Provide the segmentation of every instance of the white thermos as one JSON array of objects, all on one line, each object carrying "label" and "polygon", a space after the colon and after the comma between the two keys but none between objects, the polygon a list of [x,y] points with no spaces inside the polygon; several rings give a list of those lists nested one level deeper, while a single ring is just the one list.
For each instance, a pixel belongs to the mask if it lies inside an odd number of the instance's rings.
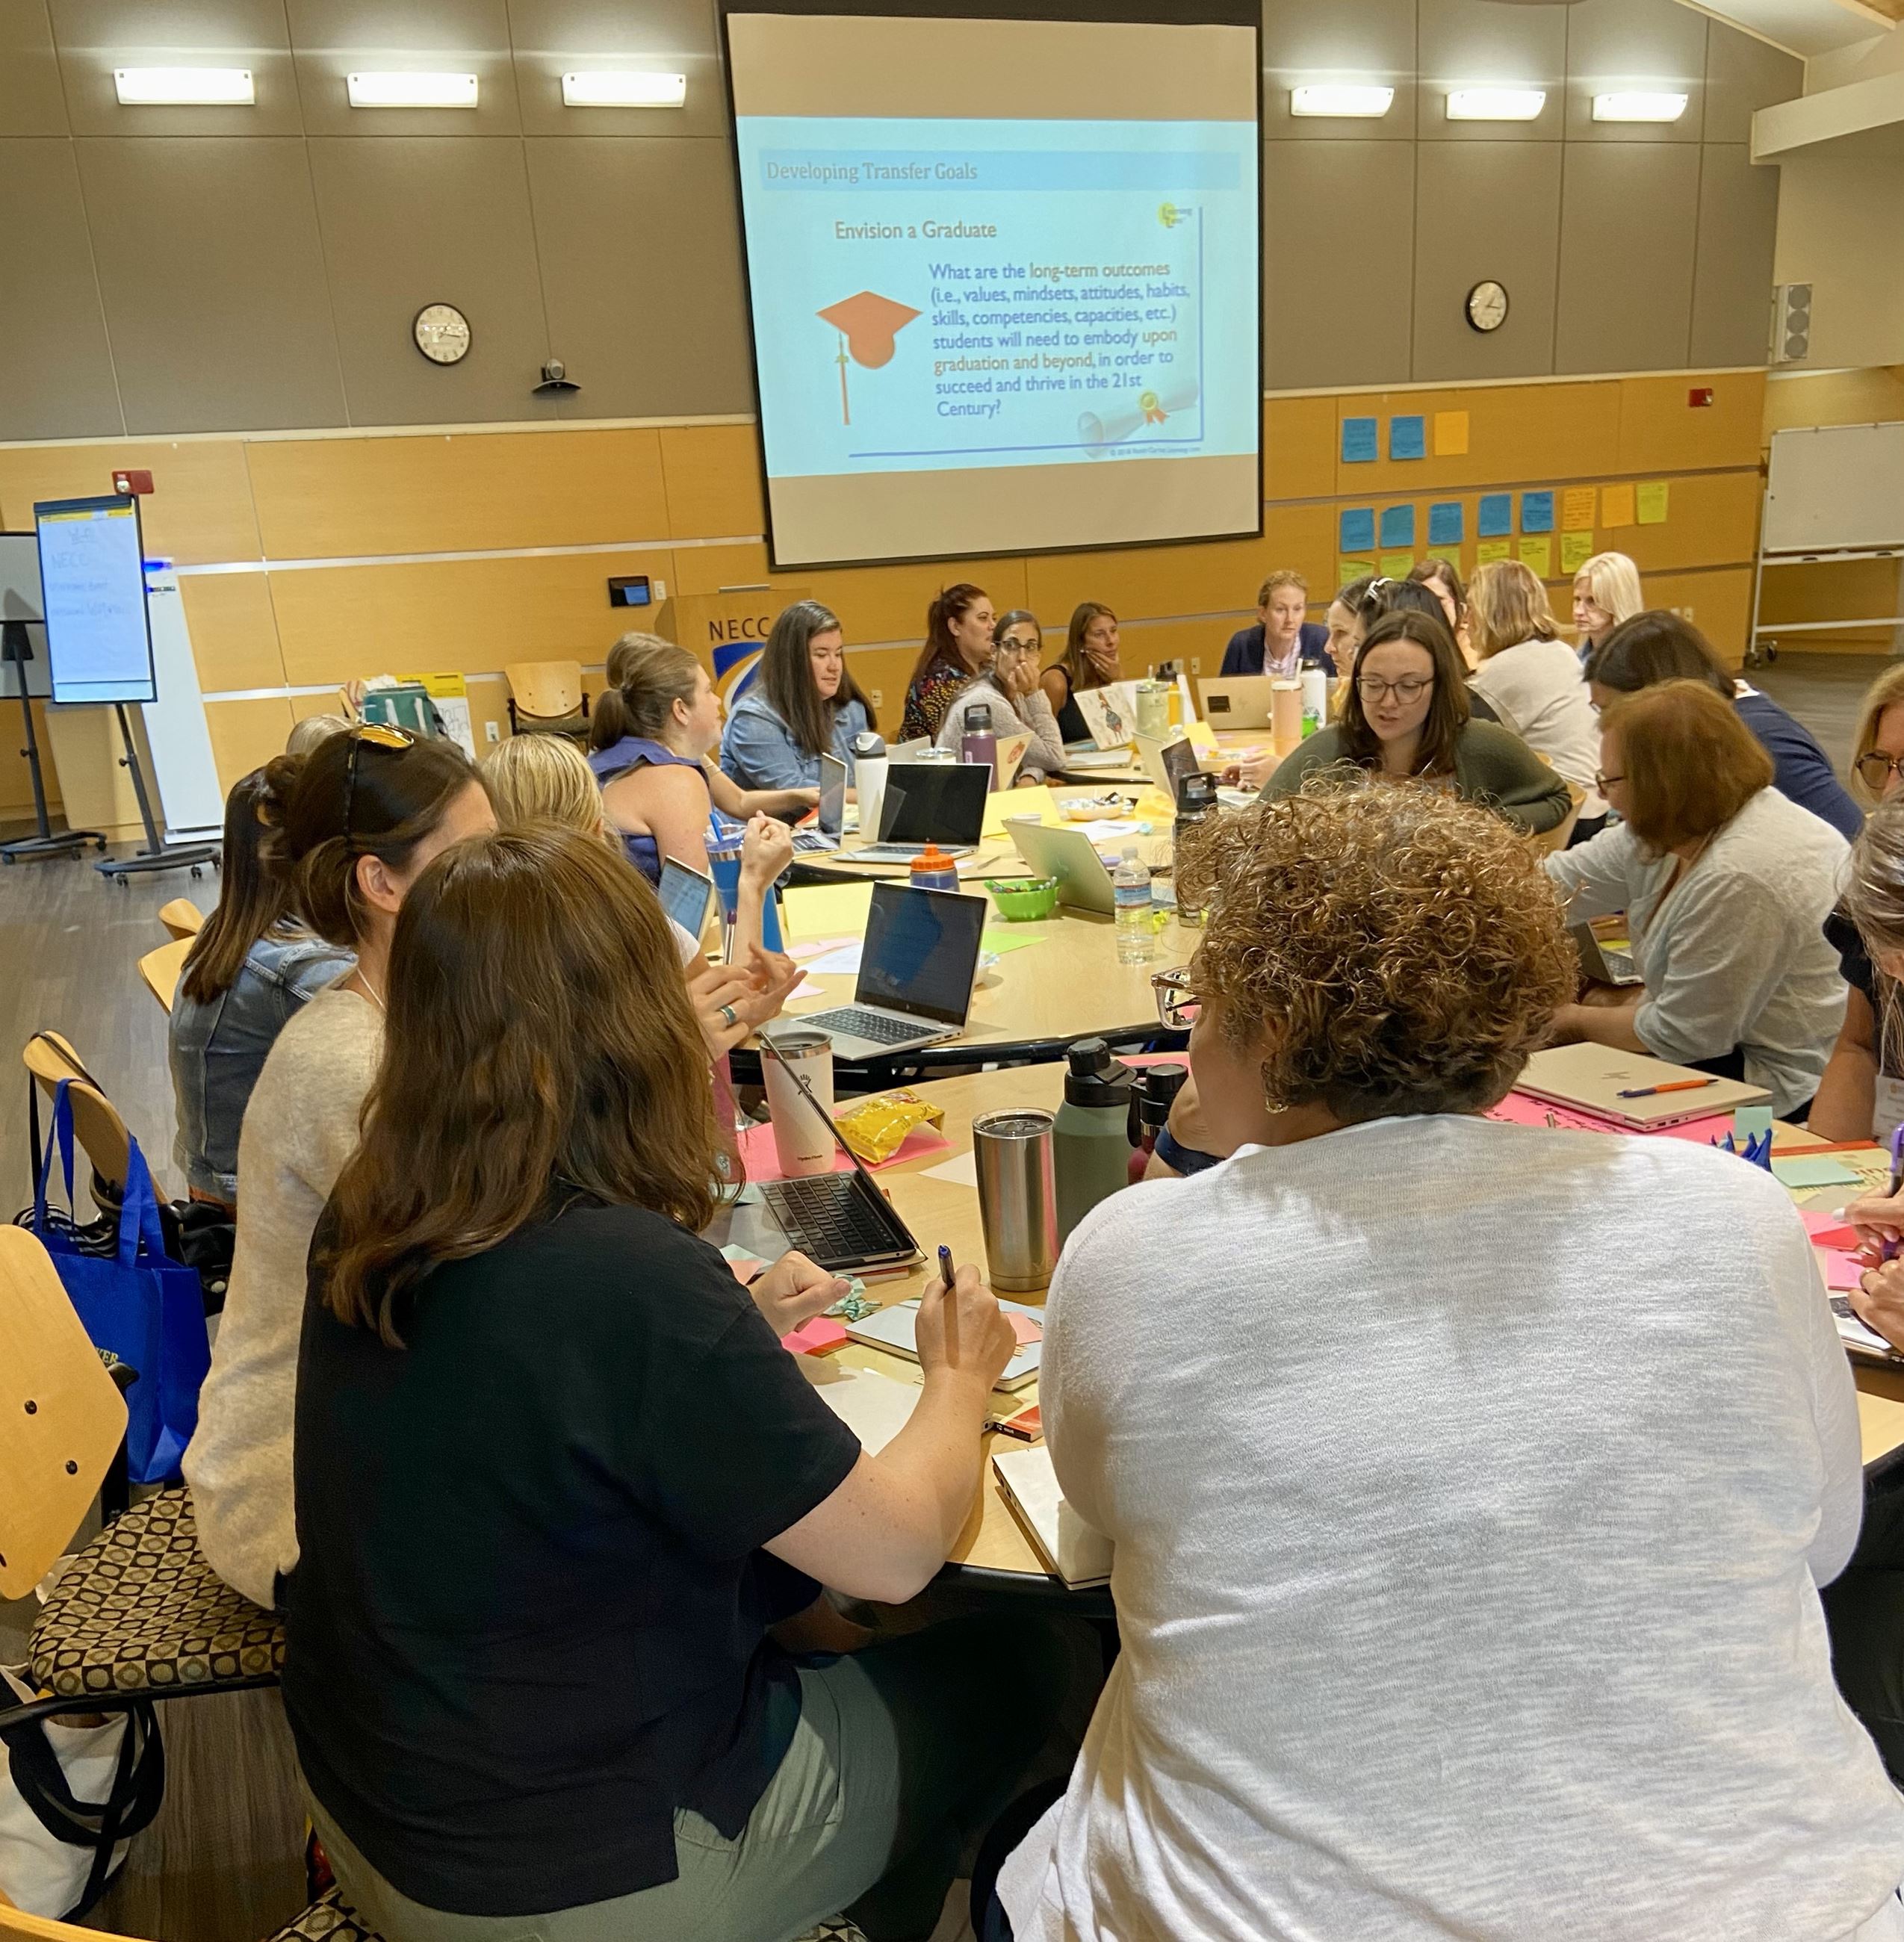
[{"label": "white thermos", "polygon": [[886,784],[888,762],[887,746],[882,737],[870,730],[856,735],[853,745],[855,790],[859,814],[858,826],[862,841],[875,841],[878,839],[880,815]]},{"label": "white thermos", "polygon": [[1300,672],[1303,699],[1302,733],[1305,738],[1328,724],[1328,678],[1326,670],[1319,666],[1304,666]]}]

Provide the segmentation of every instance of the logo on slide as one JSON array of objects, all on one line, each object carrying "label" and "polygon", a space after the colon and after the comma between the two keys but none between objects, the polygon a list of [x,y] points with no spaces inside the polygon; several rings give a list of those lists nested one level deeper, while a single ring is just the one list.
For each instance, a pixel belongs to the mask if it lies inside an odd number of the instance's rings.
[{"label": "logo on slide", "polygon": [[922,314],[917,309],[869,291],[863,291],[817,312],[820,319],[833,326],[840,337],[835,360],[839,369],[843,423],[851,424],[847,372],[849,360],[866,369],[878,369],[889,363],[895,354],[897,333]]}]

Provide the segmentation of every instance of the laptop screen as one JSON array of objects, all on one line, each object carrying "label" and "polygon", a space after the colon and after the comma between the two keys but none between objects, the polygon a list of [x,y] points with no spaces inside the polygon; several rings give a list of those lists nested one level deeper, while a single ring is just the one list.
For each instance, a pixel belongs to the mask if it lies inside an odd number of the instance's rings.
[{"label": "laptop screen", "polygon": [[845,800],[848,776],[846,764],[830,755],[820,756],[820,792],[816,823],[820,834],[838,838],[843,832]]},{"label": "laptop screen", "polygon": [[990,764],[891,764],[888,768],[878,835],[880,841],[906,844],[939,843],[971,847],[980,842],[992,773]]},{"label": "laptop screen", "polygon": [[1200,763],[1195,745],[1185,737],[1166,746],[1161,752],[1161,762],[1170,786],[1167,792],[1174,804],[1179,799],[1183,780],[1188,775],[1200,773]]},{"label": "laptop screen", "polygon": [[698,940],[704,928],[715,887],[711,878],[670,859],[664,861],[658,888],[659,898],[665,914],[691,936]]},{"label": "laptop screen", "polygon": [[963,1026],[969,1012],[982,933],[989,906],[987,899],[881,882],[872,889],[855,997],[858,1003],[888,1006],[941,1024]]}]

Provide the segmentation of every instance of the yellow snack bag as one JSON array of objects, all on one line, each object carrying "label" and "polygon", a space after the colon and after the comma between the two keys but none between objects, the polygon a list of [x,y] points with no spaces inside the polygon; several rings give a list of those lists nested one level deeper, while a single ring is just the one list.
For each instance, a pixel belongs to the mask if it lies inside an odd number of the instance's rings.
[{"label": "yellow snack bag", "polygon": [[910,1132],[924,1124],[941,1129],[944,1116],[943,1109],[924,1101],[912,1092],[900,1089],[854,1100],[834,1115],[839,1132],[853,1153],[866,1165],[875,1166],[894,1156]]}]

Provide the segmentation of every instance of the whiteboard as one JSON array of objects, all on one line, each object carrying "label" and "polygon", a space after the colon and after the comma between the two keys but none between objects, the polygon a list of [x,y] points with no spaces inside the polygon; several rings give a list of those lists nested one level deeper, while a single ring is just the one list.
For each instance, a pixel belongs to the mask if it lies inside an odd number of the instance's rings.
[{"label": "whiteboard", "polygon": [[152,702],[157,696],[136,500],[129,495],[35,503],[43,603],[54,702],[60,703]]},{"label": "whiteboard", "polygon": [[1904,422],[1781,430],[1773,436],[1762,544],[1766,553],[1904,546]]}]

